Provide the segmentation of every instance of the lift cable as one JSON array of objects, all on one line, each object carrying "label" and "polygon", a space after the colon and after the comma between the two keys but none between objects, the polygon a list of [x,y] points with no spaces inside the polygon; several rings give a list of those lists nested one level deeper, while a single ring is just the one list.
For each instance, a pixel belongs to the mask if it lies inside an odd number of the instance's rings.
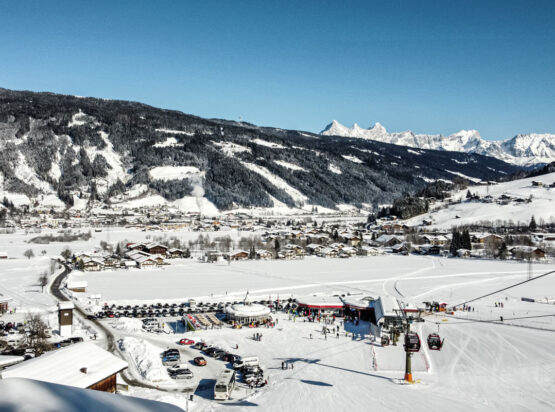
[{"label": "lift cable", "polygon": [[533,281],[551,274],[555,273],[555,270],[548,272],[538,276],[525,280],[515,284],[495,291],[481,296],[470,300],[468,300],[459,304],[452,306],[453,309],[464,305],[468,303],[476,301],[481,299],[498,293],[512,288],[529,282]]},{"label": "lift cable", "polygon": [[485,322],[489,323],[494,322],[501,324],[506,321],[512,320],[531,319],[536,318],[551,317],[555,317],[555,313],[551,314],[545,315],[538,315],[522,317],[507,318],[503,318],[501,322],[499,318],[495,319],[472,319],[468,320],[463,318],[454,317],[450,317],[450,319],[455,319],[460,320],[460,322],[444,323],[424,318],[423,319],[427,322],[438,324],[443,326],[448,325],[456,325],[468,323],[476,323]]}]

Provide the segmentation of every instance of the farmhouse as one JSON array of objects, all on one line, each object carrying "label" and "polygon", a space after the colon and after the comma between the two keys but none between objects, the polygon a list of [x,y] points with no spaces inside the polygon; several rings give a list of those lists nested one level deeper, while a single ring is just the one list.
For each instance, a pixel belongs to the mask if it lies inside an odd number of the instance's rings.
[{"label": "farmhouse", "polygon": [[24,378],[65,385],[86,389],[90,389],[112,393],[116,391],[116,375],[128,367],[126,362],[90,342],[83,342],[61,349],[49,352],[39,357],[3,370],[0,374],[3,379],[10,378]]}]

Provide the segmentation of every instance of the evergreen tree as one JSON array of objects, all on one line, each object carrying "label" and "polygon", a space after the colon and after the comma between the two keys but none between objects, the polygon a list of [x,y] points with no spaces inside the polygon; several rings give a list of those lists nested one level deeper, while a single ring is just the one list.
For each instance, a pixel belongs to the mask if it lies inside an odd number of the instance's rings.
[{"label": "evergreen tree", "polygon": [[451,255],[456,256],[457,254],[457,250],[461,248],[461,237],[460,233],[456,230],[453,230],[452,234],[452,238],[449,250],[451,254]]},{"label": "evergreen tree", "polygon": [[472,198],[472,194],[471,194],[470,190],[467,190],[466,197],[466,199],[470,199]]},{"label": "evergreen tree", "polygon": [[534,216],[532,216],[529,224],[529,229],[532,230],[536,230],[537,226]]},{"label": "evergreen tree", "polygon": [[463,230],[461,238],[461,247],[465,249],[471,250],[471,241],[469,232],[466,228],[465,230]]},{"label": "evergreen tree", "polygon": [[507,256],[508,252],[507,246],[505,242],[503,242],[500,247],[498,253],[499,257],[501,260],[505,260]]}]

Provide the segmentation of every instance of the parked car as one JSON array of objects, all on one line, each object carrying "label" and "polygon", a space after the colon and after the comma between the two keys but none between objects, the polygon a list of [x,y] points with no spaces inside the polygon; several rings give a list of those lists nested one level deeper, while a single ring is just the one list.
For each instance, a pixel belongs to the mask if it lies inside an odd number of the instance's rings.
[{"label": "parked car", "polygon": [[195,344],[195,341],[187,338],[182,338],[178,343],[178,344],[183,345],[191,345]]},{"label": "parked car", "polygon": [[176,379],[192,379],[194,376],[191,370],[189,369],[179,369],[169,375],[173,378]]},{"label": "parked car", "polygon": [[162,358],[162,364],[166,366],[170,365],[171,366],[178,364],[179,364],[180,360],[180,358],[179,354],[169,354],[171,355],[167,355]]},{"label": "parked car", "polygon": [[203,357],[195,357],[194,359],[194,363],[198,366],[205,366],[207,363],[206,359]]}]

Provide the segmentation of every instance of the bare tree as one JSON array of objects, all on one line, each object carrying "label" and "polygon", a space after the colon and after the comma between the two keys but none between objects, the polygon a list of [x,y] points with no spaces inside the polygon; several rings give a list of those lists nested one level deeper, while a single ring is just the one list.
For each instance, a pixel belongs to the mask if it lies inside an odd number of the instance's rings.
[{"label": "bare tree", "polygon": [[39,275],[39,279],[38,280],[41,287],[43,294],[44,292],[44,288],[48,283],[49,279],[48,278],[48,274],[45,270],[45,272],[43,272]]},{"label": "bare tree", "polygon": [[29,333],[27,337],[29,346],[34,350],[35,356],[38,356],[45,352],[49,350],[49,346],[47,340],[47,332],[46,334],[47,326],[45,322],[44,322],[39,314],[29,314],[26,319],[26,325],[29,329]]},{"label": "bare tree", "polygon": [[27,249],[24,253],[23,255],[29,259],[35,256],[33,250],[31,249]]}]

